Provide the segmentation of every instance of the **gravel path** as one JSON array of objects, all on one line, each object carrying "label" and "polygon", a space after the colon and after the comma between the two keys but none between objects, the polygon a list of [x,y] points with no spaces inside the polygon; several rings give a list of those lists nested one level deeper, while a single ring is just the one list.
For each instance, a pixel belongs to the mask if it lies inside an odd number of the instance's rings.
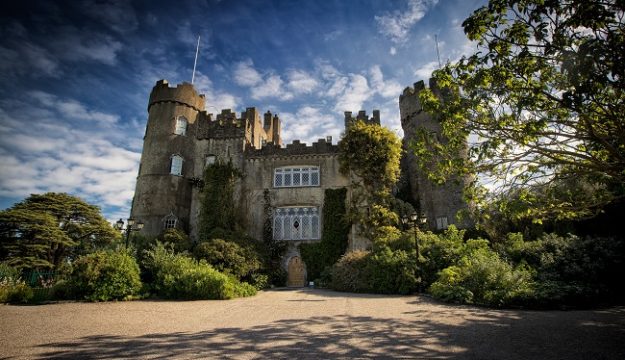
[{"label": "gravel path", "polygon": [[497,310],[441,304],[426,297],[358,295],[321,290],[302,289],[265,291],[254,297],[227,301],[144,301],[97,303],[65,303],[36,306],[18,306],[0,305],[0,358],[56,359],[63,358],[115,359],[122,358],[226,358],[241,359],[264,358],[418,358],[447,359],[625,359],[625,307],[588,311],[537,311]]}]

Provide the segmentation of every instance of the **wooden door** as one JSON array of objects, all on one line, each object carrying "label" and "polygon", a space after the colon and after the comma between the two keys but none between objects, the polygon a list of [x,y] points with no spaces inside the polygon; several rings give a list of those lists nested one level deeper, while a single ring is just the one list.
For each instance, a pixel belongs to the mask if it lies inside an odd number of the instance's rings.
[{"label": "wooden door", "polygon": [[305,273],[304,264],[299,256],[293,256],[289,261],[287,270],[288,272],[287,287],[305,287]]}]

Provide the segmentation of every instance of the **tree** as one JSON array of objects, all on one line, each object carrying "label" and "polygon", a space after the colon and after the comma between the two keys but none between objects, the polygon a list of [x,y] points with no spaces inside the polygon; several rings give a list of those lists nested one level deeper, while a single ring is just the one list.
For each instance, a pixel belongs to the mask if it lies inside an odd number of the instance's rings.
[{"label": "tree", "polygon": [[[492,193],[500,197],[503,211],[511,211],[517,216],[537,219],[552,218],[572,218],[591,215],[597,208],[625,195],[625,92],[625,27],[623,20],[625,5],[622,1],[576,0],[491,0],[488,5],[477,10],[462,24],[469,39],[477,42],[478,52],[434,72],[434,78],[442,92],[438,94],[431,90],[420,92],[420,99],[425,110],[440,117],[444,135],[450,139],[449,145],[437,147],[434,156],[440,157],[440,166],[429,174],[434,179],[444,179],[456,174],[479,173],[482,179],[492,182]],[[592,196],[577,197],[567,192],[565,184],[574,181],[592,189]],[[458,156],[466,136],[471,134],[467,161],[458,161]],[[412,145],[424,164],[429,156],[422,142]],[[505,198],[515,198],[516,206],[507,206]]]},{"label": "tree", "polygon": [[348,127],[339,145],[339,159],[342,173],[349,175],[351,171],[360,178],[365,188],[372,193],[379,192],[387,192],[398,180],[400,171],[399,162],[401,155],[401,141],[395,134],[388,129],[381,126],[357,121]]},{"label": "tree", "polygon": [[339,160],[342,173],[350,177],[353,183],[352,187],[350,217],[352,221],[361,225],[361,232],[367,239],[373,239],[377,227],[381,226],[396,225],[398,216],[390,210],[391,200],[391,189],[398,179],[400,172],[401,142],[397,136],[388,129],[375,124],[367,124],[361,121],[357,121],[349,126],[339,144]]},{"label": "tree", "polygon": [[42,195],[34,194],[23,201],[6,210],[0,211],[0,256],[13,265],[25,268],[54,268],[65,260],[74,258],[110,244],[120,236],[102,216],[98,207],[85,202],[80,198],[63,193],[47,193]]}]

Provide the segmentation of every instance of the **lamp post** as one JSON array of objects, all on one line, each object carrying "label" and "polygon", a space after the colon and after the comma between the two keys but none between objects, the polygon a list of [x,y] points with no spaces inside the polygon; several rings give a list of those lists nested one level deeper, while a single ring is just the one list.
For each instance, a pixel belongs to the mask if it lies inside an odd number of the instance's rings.
[{"label": "lamp post", "polygon": [[115,223],[114,227],[118,230],[123,232],[121,233],[125,233],[125,245],[127,249],[129,245],[130,232],[134,231],[138,231],[142,229],[144,225],[145,224],[141,222],[137,222],[132,218],[128,218],[127,221],[127,225],[125,229],[124,226],[124,222],[121,218]]},{"label": "lamp post", "polygon": [[[420,259],[420,249],[419,245],[418,234],[419,228],[423,226],[427,223],[427,219],[426,215],[422,212],[419,216],[416,212],[414,212],[408,216],[403,216],[402,221],[406,226],[408,223],[412,223],[414,234],[416,254],[416,263],[415,276],[420,280],[420,265],[419,267]],[[419,281],[419,287],[418,291],[421,292],[421,285]]]}]

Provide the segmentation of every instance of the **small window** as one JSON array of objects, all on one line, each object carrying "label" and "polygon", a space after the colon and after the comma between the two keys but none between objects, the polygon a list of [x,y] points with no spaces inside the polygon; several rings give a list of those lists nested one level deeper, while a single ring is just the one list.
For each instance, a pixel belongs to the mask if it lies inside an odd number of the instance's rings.
[{"label": "small window", "polygon": [[182,171],[183,159],[180,155],[174,155],[171,157],[171,161],[170,174],[179,176],[182,175]]},{"label": "small window", "polygon": [[216,156],[214,155],[209,155],[206,157],[205,164],[206,166],[213,165],[216,161]]},{"label": "small window", "polygon": [[308,167],[288,167],[276,168],[274,172],[274,187],[298,187],[319,186],[319,168],[315,166],[310,166]]},{"label": "small window", "polygon": [[448,227],[448,218],[445,216],[441,217],[437,217],[436,219],[437,227],[438,230],[447,229]]},{"label": "small window", "polygon": [[171,213],[162,219],[163,227],[165,229],[174,229],[178,227],[178,218],[171,211]]},{"label": "small window", "polygon": [[186,135],[187,125],[188,124],[187,119],[183,116],[181,116],[177,118],[176,123],[174,134],[183,136]]}]

